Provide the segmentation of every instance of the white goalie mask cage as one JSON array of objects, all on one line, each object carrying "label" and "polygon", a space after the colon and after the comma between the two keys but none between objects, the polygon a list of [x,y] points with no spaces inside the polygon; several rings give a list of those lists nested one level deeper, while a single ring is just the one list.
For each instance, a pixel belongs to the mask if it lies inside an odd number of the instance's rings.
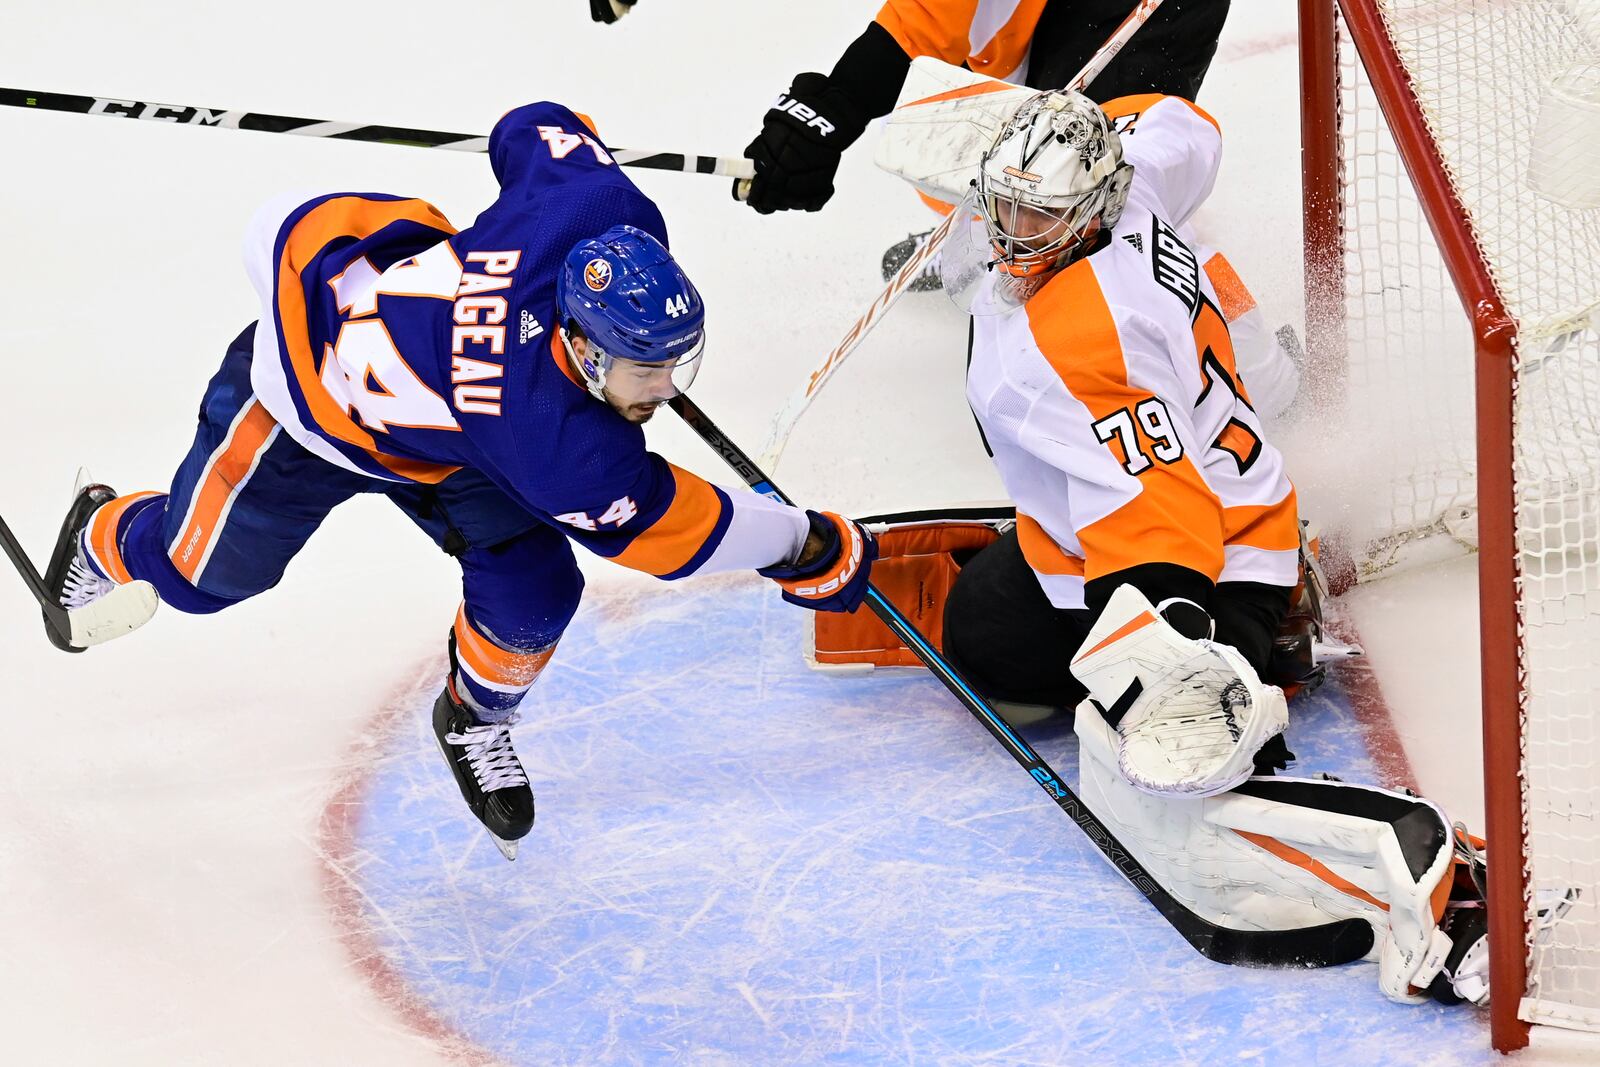
[{"label": "white goalie mask cage", "polygon": [[1069,90],[1041,92],[1025,101],[1002,128],[980,162],[974,205],[984,224],[995,268],[1014,277],[1026,278],[1049,273],[1077,257],[1100,228],[1108,229],[1116,224],[1125,205],[1134,170],[1124,162],[1120,139],[1103,110],[1085,95]]}]

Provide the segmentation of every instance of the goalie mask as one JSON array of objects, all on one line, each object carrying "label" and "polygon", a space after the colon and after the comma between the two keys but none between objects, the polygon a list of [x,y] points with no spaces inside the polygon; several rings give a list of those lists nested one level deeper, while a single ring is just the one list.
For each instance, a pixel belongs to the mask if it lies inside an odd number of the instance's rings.
[{"label": "goalie mask", "polygon": [[975,200],[999,271],[1016,278],[1034,278],[1066,265],[1086,252],[1099,232],[1116,225],[1126,202],[1134,168],[1124,162],[1119,138],[1102,109],[1083,94],[1071,91],[1045,91],[1025,101],[1001,130],[981,160]]}]

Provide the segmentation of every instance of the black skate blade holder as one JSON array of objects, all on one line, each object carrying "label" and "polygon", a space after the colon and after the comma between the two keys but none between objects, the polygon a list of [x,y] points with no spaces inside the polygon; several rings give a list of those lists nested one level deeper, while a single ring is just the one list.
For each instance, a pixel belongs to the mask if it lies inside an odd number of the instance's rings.
[{"label": "black skate blade holder", "polygon": [[[42,609],[47,624],[64,643],[71,644],[72,627],[68,612],[51,598],[41,575],[5,521],[0,516],[0,545],[12,562]],[[72,651],[81,652],[83,648],[73,645]]]},{"label": "black skate blade holder", "polygon": [[152,617],[159,603],[159,598],[150,582],[138,580],[119,585],[93,602],[78,608],[68,609],[57,603],[36,567],[7,524],[0,517],[0,544],[42,609],[45,623],[52,636],[61,640],[51,642],[67,651],[75,653],[125,634],[141,626]]}]

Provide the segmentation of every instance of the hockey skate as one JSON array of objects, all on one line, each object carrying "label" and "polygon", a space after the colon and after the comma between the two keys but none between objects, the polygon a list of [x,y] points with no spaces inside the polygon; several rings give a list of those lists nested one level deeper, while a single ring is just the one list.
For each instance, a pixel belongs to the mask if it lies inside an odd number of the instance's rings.
[{"label": "hockey skate", "polygon": [[472,813],[481,821],[506,859],[515,860],[520,839],[531,831],[535,815],[533,795],[526,775],[512,747],[509,728],[518,720],[515,714],[503,722],[486,724],[478,720],[471,710],[456,699],[452,683],[448,683],[434,706],[433,724],[436,740]]},{"label": "hockey skate", "polygon": [[[1434,1000],[1444,1004],[1468,1002],[1480,1007],[1490,1003],[1486,854],[1479,841],[1470,836],[1462,824],[1454,824],[1454,841],[1459,864],[1440,927],[1453,943],[1440,971],[1427,990]],[[1577,888],[1563,890],[1545,890],[1538,892],[1533,936],[1536,945],[1546,943],[1559,920],[1571,909],[1581,894]]]},{"label": "hockey skate", "polygon": [[[42,605],[46,633],[53,646],[72,653],[132,631],[151,619],[159,601],[151,584],[139,580],[118,584],[102,573],[90,559],[83,540],[95,510],[116,498],[116,492],[104,485],[90,482],[86,471],[80,470],[74,495],[43,578],[43,588],[50,602]],[[53,610],[57,604],[63,611]]]},{"label": "hockey skate", "polygon": [[1330,636],[1324,626],[1323,604],[1329,597],[1328,581],[1319,561],[1317,541],[1309,520],[1301,519],[1299,534],[1300,579],[1292,594],[1290,606],[1275,636],[1265,680],[1284,689],[1286,700],[1303,691],[1313,691],[1324,681],[1327,664],[1364,656],[1364,651],[1358,646],[1341,642]]},{"label": "hockey skate", "polygon": [[[904,239],[890,246],[883,255],[881,265],[883,281],[888,282],[912,256],[921,242],[931,233],[931,229],[909,235]],[[930,258],[924,267],[911,281],[907,287],[910,291],[921,292],[941,290],[942,284],[939,268],[939,259],[937,254]]]}]

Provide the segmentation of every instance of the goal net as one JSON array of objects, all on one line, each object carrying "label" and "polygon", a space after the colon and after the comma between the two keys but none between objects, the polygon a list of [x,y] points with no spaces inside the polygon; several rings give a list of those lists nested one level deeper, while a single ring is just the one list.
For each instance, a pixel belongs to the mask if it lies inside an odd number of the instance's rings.
[{"label": "goal net", "polygon": [[[1600,1031],[1600,0],[1301,0],[1307,263],[1308,363],[1311,401],[1353,431],[1345,447],[1362,475],[1363,505],[1353,510],[1346,533],[1360,581],[1468,551],[1480,551],[1491,887],[1494,1037],[1498,1048],[1525,1044],[1527,1022]],[[1541,931],[1541,914],[1559,901],[1566,913]]]}]

